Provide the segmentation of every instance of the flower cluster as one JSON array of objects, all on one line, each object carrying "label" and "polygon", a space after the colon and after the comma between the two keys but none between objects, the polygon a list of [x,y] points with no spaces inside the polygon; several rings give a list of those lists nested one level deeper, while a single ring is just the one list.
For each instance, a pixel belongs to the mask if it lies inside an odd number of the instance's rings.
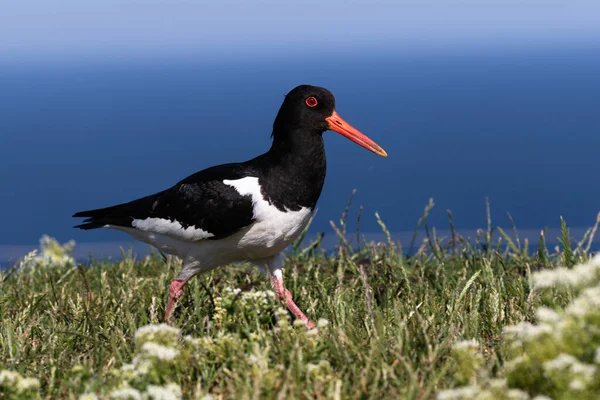
[{"label": "flower cluster", "polygon": [[214,300],[215,305],[214,320],[215,324],[219,327],[226,327],[231,324],[236,324],[240,322],[244,319],[256,319],[261,323],[268,323],[273,319],[273,315],[278,305],[275,293],[270,290],[262,291],[254,290],[246,292],[238,288],[233,288],[227,287],[222,291],[221,295]]},{"label": "flower cluster", "polygon": [[[103,386],[100,393],[89,392],[83,396],[102,396],[116,400],[174,400],[183,398],[181,377],[188,375],[195,370],[200,373],[234,370],[244,372],[248,378],[269,385],[277,386],[286,370],[285,365],[301,358],[303,378],[307,381],[328,385],[335,373],[326,359],[326,338],[329,322],[323,319],[319,320],[316,329],[309,330],[303,321],[292,322],[289,313],[279,305],[272,291],[256,291],[242,292],[237,289],[225,289],[222,296],[215,299],[215,308],[213,316],[214,329],[201,336],[182,336],[180,330],[165,324],[143,326],[135,332],[135,352],[130,363],[112,371],[112,379]],[[288,349],[284,354],[270,345],[273,335],[277,335],[282,347]],[[243,331],[237,330],[234,323],[242,318],[253,323],[239,324],[245,327]],[[248,325],[256,328],[247,329]]]},{"label": "flower cluster", "polygon": [[474,340],[464,340],[453,345],[452,352],[455,363],[455,370],[454,375],[456,382],[462,385],[466,385],[475,379],[477,372],[482,365],[484,360],[479,350],[479,343]]},{"label": "flower cluster", "polygon": [[[464,357],[465,351],[458,354],[455,350],[453,355],[458,365],[463,369],[472,372],[468,381],[461,375],[455,380],[462,385],[469,383],[470,385],[440,392],[437,399],[521,399],[596,398],[600,390],[600,254],[587,262],[576,266],[571,269],[562,268],[534,273],[532,278],[534,290],[541,294],[554,288],[571,290],[576,296],[563,310],[555,310],[545,307],[537,308],[537,324],[522,322],[504,329],[505,350],[507,358],[503,370],[504,379],[498,380],[483,379],[478,382],[474,382],[475,373],[472,367],[472,358]],[[454,347],[465,349],[474,347],[465,344]]]},{"label": "flower cluster", "polygon": [[72,251],[76,243],[72,240],[62,245],[57,240],[46,235],[43,235],[40,240],[40,246],[41,252],[34,260],[36,264],[49,267],[54,267],[66,265],[66,264],[75,265],[75,261],[72,255]]},{"label": "flower cluster", "polygon": [[0,370],[0,398],[13,399],[33,399],[37,398],[37,394],[41,383],[35,378],[27,378],[16,372],[7,370]]}]

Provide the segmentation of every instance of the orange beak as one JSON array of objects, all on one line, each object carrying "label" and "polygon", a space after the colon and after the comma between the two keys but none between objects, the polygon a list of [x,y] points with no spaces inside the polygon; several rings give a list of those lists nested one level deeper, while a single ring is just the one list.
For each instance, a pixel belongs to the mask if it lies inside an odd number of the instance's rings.
[{"label": "orange beak", "polygon": [[329,125],[329,129],[339,133],[349,139],[361,146],[371,151],[380,156],[387,157],[387,153],[378,145],[358,130],[349,124],[334,111],[331,116],[325,119]]}]

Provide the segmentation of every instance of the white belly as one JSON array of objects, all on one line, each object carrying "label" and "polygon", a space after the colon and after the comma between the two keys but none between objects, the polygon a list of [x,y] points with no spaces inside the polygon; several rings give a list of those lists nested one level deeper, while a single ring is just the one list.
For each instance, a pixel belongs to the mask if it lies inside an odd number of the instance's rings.
[{"label": "white belly", "polygon": [[147,243],[166,253],[175,255],[183,259],[185,263],[199,264],[197,268],[203,271],[209,270],[228,263],[239,261],[251,261],[273,256],[281,252],[297,238],[310,221],[312,210],[306,207],[296,211],[287,210],[281,211],[262,197],[261,190],[256,177],[248,177],[231,181],[225,180],[225,184],[233,186],[242,195],[252,195],[254,223],[223,239],[213,240],[209,239],[210,233],[206,234],[204,239],[196,240],[192,237],[186,237],[187,229],[180,235],[173,235],[173,223],[167,224],[172,231],[166,232],[159,230],[150,231],[133,228],[113,227],[123,230],[137,239]]},{"label": "white belly", "polygon": [[247,227],[226,238],[215,240],[205,239],[197,241],[185,241],[165,234],[148,232],[133,228],[114,227],[128,233],[135,238],[149,244],[166,253],[175,255],[183,259],[184,263],[197,262],[201,270],[209,270],[225,264],[240,261],[251,261],[276,255],[297,239],[310,220],[311,210],[306,207],[298,211],[279,212],[278,218],[265,220],[257,220]]}]

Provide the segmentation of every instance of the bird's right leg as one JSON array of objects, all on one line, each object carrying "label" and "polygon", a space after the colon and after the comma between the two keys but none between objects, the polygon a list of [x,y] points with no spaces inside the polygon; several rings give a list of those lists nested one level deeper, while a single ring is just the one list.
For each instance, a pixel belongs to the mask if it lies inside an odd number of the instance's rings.
[{"label": "bird's right leg", "polygon": [[197,272],[196,268],[198,267],[199,263],[194,261],[183,266],[182,270],[175,280],[172,281],[169,287],[169,296],[167,305],[165,311],[165,315],[164,320],[171,324],[172,324],[174,315],[173,316],[174,309],[178,300],[184,293],[183,288],[189,279],[194,276]]},{"label": "bird's right leg", "polygon": [[285,288],[281,266],[281,254],[256,261],[256,264],[260,266],[263,269],[269,272],[272,277],[273,286],[277,297],[283,302],[296,318],[307,323],[308,328],[311,329],[315,327],[315,323],[309,319],[295,303],[289,290]]}]

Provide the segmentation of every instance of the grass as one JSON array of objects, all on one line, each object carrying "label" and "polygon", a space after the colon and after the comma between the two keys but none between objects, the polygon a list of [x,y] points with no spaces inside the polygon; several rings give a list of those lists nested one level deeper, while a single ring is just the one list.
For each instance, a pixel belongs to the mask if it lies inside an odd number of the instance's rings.
[{"label": "grass", "polygon": [[587,260],[594,229],[580,244],[574,243],[565,227],[562,248],[549,252],[543,245],[530,251],[526,245],[489,225],[477,238],[463,239],[452,226],[453,238],[439,239],[427,225],[428,206],[416,229],[425,229],[428,239],[408,246],[415,249],[408,255],[388,236],[388,243],[362,243],[358,251],[347,242],[345,228],[346,211],[340,224],[331,224],[341,239],[335,252],[327,254],[320,250],[319,241],[295,246],[284,264],[286,284],[296,301],[311,319],[328,319],[316,333],[290,323],[276,300],[269,295],[270,283],[256,271],[242,266],[229,267],[192,279],[176,311],[176,326],[187,339],[174,344],[180,354],[175,361],[163,358],[148,375],[124,378],[126,368],[142,368],[135,361],[144,350],[134,334],[143,326],[162,322],[168,284],[176,274],[180,263],[170,258],[166,264],[156,255],[137,260],[125,254],[119,262],[90,260],[86,265],[32,263],[0,273],[0,369],[39,379],[41,388],[31,398],[77,398],[87,392],[106,398],[126,381],[137,389],[174,382],[180,387],[184,398],[202,398],[209,394],[214,398],[391,398],[422,399],[435,398],[437,391],[457,386],[458,365],[451,355],[453,343],[474,338],[481,346],[485,368],[492,377],[502,369],[506,355],[502,335],[504,327],[524,321],[535,322],[535,309],[541,304],[553,308],[563,308],[573,299],[569,291],[548,297],[535,294],[530,287],[532,272]]}]

